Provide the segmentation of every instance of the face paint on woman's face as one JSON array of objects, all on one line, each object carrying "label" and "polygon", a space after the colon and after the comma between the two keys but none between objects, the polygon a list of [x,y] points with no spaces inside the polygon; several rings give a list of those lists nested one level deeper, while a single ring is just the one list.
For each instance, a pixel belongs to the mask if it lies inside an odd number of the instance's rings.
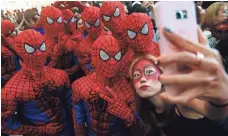
[{"label": "face paint on woman's face", "polygon": [[152,61],[143,59],[144,60],[140,60],[134,67],[133,72],[133,83],[137,93],[139,96],[145,98],[152,97],[158,93],[161,89],[161,83],[158,79],[159,76],[161,72],[159,68],[157,66],[156,67]]}]

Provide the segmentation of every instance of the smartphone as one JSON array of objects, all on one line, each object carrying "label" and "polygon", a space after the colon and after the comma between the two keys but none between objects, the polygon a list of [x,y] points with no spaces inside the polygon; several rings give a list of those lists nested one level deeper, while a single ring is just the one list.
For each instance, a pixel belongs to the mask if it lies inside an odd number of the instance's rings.
[{"label": "smartphone", "polygon": [[[155,5],[155,16],[156,26],[160,31],[162,27],[169,27],[172,31],[189,40],[196,42],[198,42],[197,24],[196,15],[196,11],[194,2],[190,1],[178,1],[174,2],[170,1],[171,2],[165,1],[161,1],[163,2],[157,2]],[[160,38],[159,42],[160,46],[160,51],[161,55],[178,51],[178,49],[173,46],[164,36],[162,32],[160,32]]]},{"label": "smartphone", "polygon": [[[160,49],[160,54],[163,55],[181,51],[169,42],[160,30],[164,27],[169,27],[173,32],[186,39],[190,40],[194,42],[198,42],[197,24],[196,15],[196,11],[194,2],[188,1],[184,1],[168,2],[162,1],[164,2],[159,2],[155,4],[155,16],[156,26],[159,30],[160,38],[158,42]],[[189,71],[189,67],[183,64],[170,64],[166,66],[163,66],[162,69],[163,73],[170,75],[175,74],[186,73]],[[171,85],[167,86],[166,84],[165,88],[166,92],[170,93],[171,95],[175,95],[180,92],[176,91],[178,90],[184,90],[179,86],[173,86]]]}]

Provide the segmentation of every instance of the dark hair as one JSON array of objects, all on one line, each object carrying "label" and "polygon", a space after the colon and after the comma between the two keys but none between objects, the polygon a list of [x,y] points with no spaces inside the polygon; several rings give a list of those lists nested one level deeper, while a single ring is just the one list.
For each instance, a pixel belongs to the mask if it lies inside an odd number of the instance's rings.
[{"label": "dark hair", "polygon": [[19,12],[17,14],[16,12],[17,20],[16,21],[18,25],[20,24],[23,18],[23,13]]},{"label": "dark hair", "polygon": [[200,15],[200,11],[197,5],[195,3],[196,14],[197,24],[200,24],[201,16]]},{"label": "dark hair", "polygon": [[[136,107],[137,112],[143,121],[146,127],[146,135],[149,136],[155,135],[156,136],[165,136],[165,135],[161,128],[165,126],[170,125],[173,121],[175,114],[175,109],[174,105],[165,105],[164,118],[165,119],[161,122],[159,122],[155,114],[156,112],[155,107],[149,100],[145,98],[141,98],[136,92],[137,91],[134,91],[134,92]],[[135,89],[132,84],[132,88],[135,90]]]}]

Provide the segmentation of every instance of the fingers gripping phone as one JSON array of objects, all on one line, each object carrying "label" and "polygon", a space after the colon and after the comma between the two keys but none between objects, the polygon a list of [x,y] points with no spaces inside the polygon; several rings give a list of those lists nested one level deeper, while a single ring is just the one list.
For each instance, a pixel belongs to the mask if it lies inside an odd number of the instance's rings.
[{"label": "fingers gripping phone", "polygon": [[[185,38],[194,42],[198,42],[197,24],[196,17],[196,13],[195,6],[194,2],[190,1],[179,1],[175,2],[169,1],[171,2],[162,1],[164,2],[159,2],[155,4],[155,17],[156,25],[159,29],[160,31],[162,27],[168,27],[174,32]],[[160,50],[161,54],[165,54],[174,52],[178,51],[175,47],[171,45],[169,41],[165,38],[162,32],[160,32],[160,42],[159,40],[160,46]]]}]

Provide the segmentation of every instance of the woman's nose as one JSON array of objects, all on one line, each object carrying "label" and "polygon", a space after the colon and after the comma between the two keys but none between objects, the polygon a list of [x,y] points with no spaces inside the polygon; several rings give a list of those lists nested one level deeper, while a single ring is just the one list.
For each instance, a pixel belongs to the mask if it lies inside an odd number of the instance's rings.
[{"label": "woman's nose", "polygon": [[147,81],[146,78],[142,77],[140,81],[140,83],[145,83]]}]

